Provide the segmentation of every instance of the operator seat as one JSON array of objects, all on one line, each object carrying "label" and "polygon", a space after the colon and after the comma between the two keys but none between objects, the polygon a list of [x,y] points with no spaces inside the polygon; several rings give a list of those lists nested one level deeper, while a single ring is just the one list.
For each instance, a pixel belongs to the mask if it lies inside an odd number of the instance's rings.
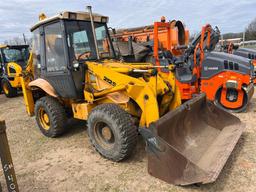
[{"label": "operator seat", "polygon": [[197,79],[196,75],[193,75],[192,72],[188,66],[184,66],[182,67],[176,68],[176,77],[179,82],[184,83],[194,83]]},{"label": "operator seat", "polygon": [[194,83],[197,79],[196,75],[192,72],[191,68],[193,68],[193,63],[189,58],[187,62],[187,63],[183,61],[183,64],[182,62],[180,59],[184,59],[182,58],[178,58],[175,63],[182,63],[182,64],[178,64],[180,65],[176,67],[176,77],[179,82],[184,83]]}]

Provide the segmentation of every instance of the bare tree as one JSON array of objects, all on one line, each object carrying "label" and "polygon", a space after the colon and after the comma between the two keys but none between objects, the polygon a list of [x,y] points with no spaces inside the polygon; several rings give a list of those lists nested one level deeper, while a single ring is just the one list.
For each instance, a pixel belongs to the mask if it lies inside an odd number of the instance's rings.
[{"label": "bare tree", "polygon": [[4,44],[13,45],[24,45],[26,42],[26,44],[31,45],[32,41],[31,38],[25,38],[24,40],[24,37],[14,37],[14,38],[7,40],[4,41]]},{"label": "bare tree", "polygon": [[245,34],[245,39],[248,40],[256,40],[256,17],[248,26],[246,29]]},{"label": "bare tree", "polygon": [[237,33],[229,33],[223,34],[223,38],[226,39],[240,38],[244,37],[243,36],[243,33],[241,32]]}]

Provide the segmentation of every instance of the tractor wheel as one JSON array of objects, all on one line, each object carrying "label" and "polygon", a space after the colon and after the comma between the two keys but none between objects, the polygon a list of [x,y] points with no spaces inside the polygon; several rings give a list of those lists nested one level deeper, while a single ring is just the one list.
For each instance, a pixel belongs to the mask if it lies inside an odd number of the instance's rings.
[{"label": "tractor wheel", "polygon": [[[245,91],[243,90],[244,97],[243,98],[243,103],[241,107],[237,108],[229,108],[223,104],[222,104],[220,100],[221,100],[221,93],[223,89],[224,88],[220,88],[217,92],[216,95],[215,100],[214,102],[216,106],[228,112],[237,113],[239,113],[245,111],[248,104],[248,97]],[[234,98],[235,100],[237,96],[237,91],[234,89],[230,89],[228,90],[229,92],[229,99],[231,102]]]},{"label": "tractor wheel", "polygon": [[54,98],[49,96],[45,96],[36,101],[35,108],[36,121],[38,126],[39,126],[40,130],[45,136],[50,137],[56,137],[62,134],[65,130],[65,125],[67,121],[67,119],[65,111],[63,107],[59,102],[58,100]]},{"label": "tractor wheel", "polygon": [[136,145],[138,133],[137,129],[132,120],[131,115],[122,109],[122,108],[115,104],[101,104],[93,109],[89,116],[88,121],[88,133],[92,144],[97,151],[104,157],[113,161],[117,162],[125,159],[130,156],[132,152]]},{"label": "tractor wheel", "polygon": [[7,79],[3,79],[1,83],[1,86],[3,91],[6,96],[7,97],[9,98],[14,97],[18,95],[17,89],[12,87],[10,83]]}]

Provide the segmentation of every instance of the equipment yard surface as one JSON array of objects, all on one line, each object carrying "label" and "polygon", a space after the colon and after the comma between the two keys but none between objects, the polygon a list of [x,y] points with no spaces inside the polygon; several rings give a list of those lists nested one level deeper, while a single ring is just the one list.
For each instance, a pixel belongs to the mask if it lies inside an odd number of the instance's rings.
[{"label": "equipment yard surface", "polygon": [[[0,95],[0,119],[6,121],[7,133],[20,191],[99,191],[149,191],[192,192],[200,191],[215,192],[221,191],[230,192],[238,192],[242,191],[251,192],[256,191],[256,112],[256,96],[255,94],[248,108],[246,113],[235,114],[244,122],[246,127],[244,132],[221,173],[218,179],[212,184],[181,187],[168,184],[151,176],[147,172],[147,161],[144,141],[140,137],[136,149],[131,157],[126,161],[119,163],[112,162],[101,157],[93,148],[90,143],[87,133],[85,123],[73,120],[69,122],[69,131],[61,137],[54,139],[47,138],[41,134],[36,124],[35,119],[28,116],[25,110],[22,96],[14,98],[8,99],[3,95]],[[6,191],[4,178],[2,170],[0,172],[0,181],[4,191]]]}]

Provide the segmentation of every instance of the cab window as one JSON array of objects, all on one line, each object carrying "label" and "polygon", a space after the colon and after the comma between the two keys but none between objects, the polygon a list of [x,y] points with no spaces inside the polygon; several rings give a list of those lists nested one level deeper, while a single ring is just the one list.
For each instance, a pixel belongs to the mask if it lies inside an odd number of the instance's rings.
[{"label": "cab window", "polygon": [[[87,33],[85,30],[83,31],[74,32],[73,37],[73,45],[76,58],[76,59],[80,59],[78,58],[81,54],[85,53],[84,56],[85,58],[90,56],[90,54],[92,51],[89,45]],[[88,53],[86,56],[86,52]]]},{"label": "cab window", "polygon": [[[91,24],[89,21],[65,21],[67,37],[68,46],[69,50],[70,60],[71,63],[75,61],[76,60],[95,60],[97,59],[96,48],[94,43],[94,39]],[[113,53],[110,52],[108,39],[107,36],[107,29],[106,24],[102,23],[94,23],[95,25],[95,29],[98,48],[99,48],[100,58],[108,58],[113,56]]]},{"label": "cab window", "polygon": [[37,28],[37,29],[33,31],[33,36],[32,40],[33,38],[32,45],[32,50],[33,64],[37,70],[38,67],[38,69],[41,68],[41,61],[40,46],[40,37],[39,28]]},{"label": "cab window", "polygon": [[109,57],[110,55],[110,50],[109,43],[107,37],[107,33],[106,26],[101,24],[100,25],[96,23],[95,26],[96,37],[98,46],[99,52],[101,55],[101,57]]},{"label": "cab window", "polygon": [[64,50],[63,36],[61,30],[61,23],[59,22],[57,23],[51,24],[47,26],[44,27],[45,37],[46,66],[48,72],[62,71],[66,69],[65,57]]},{"label": "cab window", "polygon": [[7,48],[3,50],[3,54],[5,55],[5,59],[7,63],[10,62],[14,62],[23,61],[22,53],[21,50],[15,49],[11,49]]}]

